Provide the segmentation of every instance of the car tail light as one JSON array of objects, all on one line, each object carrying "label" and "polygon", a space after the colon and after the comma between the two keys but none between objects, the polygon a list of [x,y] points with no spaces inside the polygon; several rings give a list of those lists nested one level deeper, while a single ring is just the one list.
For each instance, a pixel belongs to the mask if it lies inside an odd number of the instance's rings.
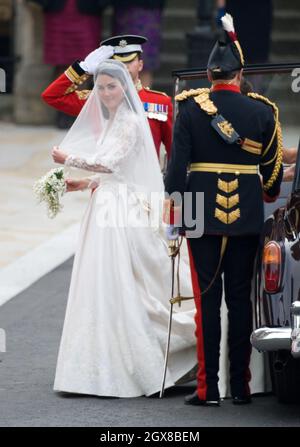
[{"label": "car tail light", "polygon": [[273,293],[277,292],[279,290],[281,275],[281,249],[279,244],[274,241],[270,241],[265,245],[263,255],[263,268],[264,274],[265,288],[266,292]]}]

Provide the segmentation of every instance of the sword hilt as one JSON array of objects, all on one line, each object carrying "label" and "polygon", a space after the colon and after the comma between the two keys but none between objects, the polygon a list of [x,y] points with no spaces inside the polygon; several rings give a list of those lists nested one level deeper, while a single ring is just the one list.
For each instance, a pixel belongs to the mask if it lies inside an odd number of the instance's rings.
[{"label": "sword hilt", "polygon": [[182,301],[191,300],[195,298],[193,297],[184,297],[179,294],[180,295],[178,295],[174,297],[169,300],[170,303],[173,304],[179,303],[179,305],[180,305]]},{"label": "sword hilt", "polygon": [[176,240],[170,240],[168,244],[168,249],[169,257],[175,258],[179,252],[180,247],[179,246],[177,238]]}]

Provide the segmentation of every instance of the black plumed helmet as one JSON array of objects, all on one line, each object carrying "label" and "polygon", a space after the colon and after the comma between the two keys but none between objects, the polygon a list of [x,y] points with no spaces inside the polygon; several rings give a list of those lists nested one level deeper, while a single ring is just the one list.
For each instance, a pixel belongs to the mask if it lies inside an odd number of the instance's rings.
[{"label": "black plumed helmet", "polygon": [[223,31],[221,36],[215,44],[210,54],[207,66],[208,70],[209,70],[215,73],[222,72],[230,72],[234,71],[239,70],[244,67],[244,59],[241,47],[238,41],[237,36],[234,29],[233,19],[230,14],[225,14],[221,19],[223,27]]}]

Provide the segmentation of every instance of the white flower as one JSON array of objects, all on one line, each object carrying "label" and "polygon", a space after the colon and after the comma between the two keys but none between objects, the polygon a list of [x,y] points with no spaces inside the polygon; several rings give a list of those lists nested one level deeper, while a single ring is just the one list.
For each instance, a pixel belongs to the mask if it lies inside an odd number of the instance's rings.
[{"label": "white flower", "polygon": [[39,203],[45,201],[47,208],[47,213],[49,218],[54,218],[58,212],[62,210],[63,206],[60,202],[60,199],[66,191],[66,187],[63,168],[56,168],[52,169],[42,177],[34,183],[33,188],[34,192]]}]

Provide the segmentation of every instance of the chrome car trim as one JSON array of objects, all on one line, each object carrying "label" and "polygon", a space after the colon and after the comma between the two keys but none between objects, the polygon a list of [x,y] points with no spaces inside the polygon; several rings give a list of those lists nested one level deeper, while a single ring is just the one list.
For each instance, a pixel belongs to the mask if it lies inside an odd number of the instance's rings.
[{"label": "chrome car trim", "polygon": [[300,316],[300,301],[294,301],[292,304],[291,309],[291,313],[294,317],[296,315]]},{"label": "chrome car trim", "polygon": [[300,301],[295,301],[292,303],[291,310],[291,314],[292,330],[291,337],[292,341],[291,348],[291,353],[294,358],[300,358]]},{"label": "chrome car trim", "polygon": [[291,328],[276,328],[262,327],[252,332],[250,339],[252,346],[259,351],[268,351],[287,350],[291,350]]}]

